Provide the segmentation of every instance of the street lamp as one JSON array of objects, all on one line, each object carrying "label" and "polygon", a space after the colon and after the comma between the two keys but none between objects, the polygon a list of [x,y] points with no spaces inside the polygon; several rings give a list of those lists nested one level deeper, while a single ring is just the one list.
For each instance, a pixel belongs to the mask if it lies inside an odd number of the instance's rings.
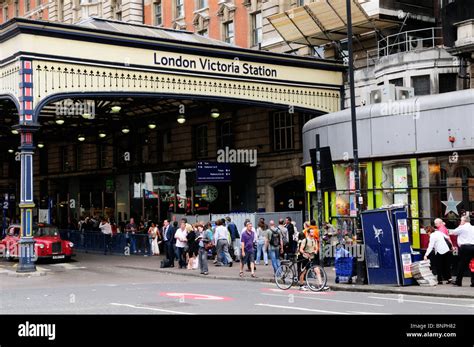
[{"label": "street lamp", "polygon": [[100,138],[104,138],[108,135],[104,132],[106,131],[99,131],[98,135]]},{"label": "street lamp", "polygon": [[11,133],[14,135],[18,135],[19,133],[19,131],[15,129],[14,129],[10,131],[12,132]]},{"label": "street lamp", "polygon": [[62,117],[58,117],[55,119],[55,123],[59,125],[63,125],[65,122],[65,121]]},{"label": "street lamp", "polygon": [[158,126],[153,122],[152,122],[148,124],[148,128],[152,130],[156,128]]},{"label": "street lamp", "polygon": [[9,154],[10,153],[14,153],[14,150],[12,149],[8,149]]},{"label": "street lamp", "polygon": [[44,145],[43,143],[39,143],[38,142],[37,147],[41,149],[42,147],[43,149]]},{"label": "street lamp", "polygon": [[[346,4],[348,37],[348,56],[350,99],[351,118],[352,136],[354,167],[355,193],[356,215],[355,228],[356,236],[359,229],[360,223],[360,211],[362,204],[362,197],[360,193],[359,163],[358,150],[357,125],[355,99],[354,67],[353,60],[353,33],[351,11],[351,0],[346,0]],[[365,282],[365,276],[363,266],[364,266],[363,262],[358,259],[357,264],[357,284],[363,284],[363,276]],[[363,233],[361,233],[361,239],[363,242],[362,237]]]},{"label": "street lamp", "polygon": [[81,142],[85,141],[85,136],[81,134],[79,136],[78,134],[77,140]]},{"label": "street lamp", "polygon": [[127,134],[131,131],[130,130],[128,126],[126,126],[121,129],[122,133]]}]

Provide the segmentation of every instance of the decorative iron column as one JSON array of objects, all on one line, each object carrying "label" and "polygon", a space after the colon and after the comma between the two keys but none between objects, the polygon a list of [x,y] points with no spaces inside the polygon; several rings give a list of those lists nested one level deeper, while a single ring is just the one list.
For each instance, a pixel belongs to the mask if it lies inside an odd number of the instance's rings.
[{"label": "decorative iron column", "polygon": [[35,260],[35,254],[33,234],[33,209],[35,206],[33,198],[33,156],[34,152],[33,133],[40,127],[34,122],[33,113],[33,80],[32,61],[22,58],[20,70],[19,99],[20,103],[19,116],[19,125],[13,127],[20,132],[20,153],[21,171],[20,180],[20,197],[21,231],[19,245],[19,264],[17,268],[17,272],[32,272],[36,271]]},{"label": "decorative iron column", "polygon": [[37,126],[31,125],[21,125],[15,128],[19,130],[21,139],[20,150],[21,171],[20,192],[20,204],[19,204],[21,216],[21,237],[19,243],[19,264],[17,268],[17,272],[32,272],[36,271],[33,232],[33,209],[35,206],[33,198],[33,156],[35,148],[33,142],[33,133],[37,130]]}]

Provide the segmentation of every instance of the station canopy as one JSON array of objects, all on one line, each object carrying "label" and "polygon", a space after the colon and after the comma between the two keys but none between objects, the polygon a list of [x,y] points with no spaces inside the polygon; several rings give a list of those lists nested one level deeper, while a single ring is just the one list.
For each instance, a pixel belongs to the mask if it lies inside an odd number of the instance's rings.
[{"label": "station canopy", "polygon": [[[318,46],[347,38],[347,19],[346,0],[327,0],[313,2],[269,17],[268,20],[279,33],[286,42],[314,46]],[[360,1],[356,0],[352,0],[351,13],[353,28],[353,34],[358,35],[368,33],[378,29],[382,29],[397,25],[397,22],[381,18],[380,13],[369,16],[362,5],[369,2],[365,0]]]}]

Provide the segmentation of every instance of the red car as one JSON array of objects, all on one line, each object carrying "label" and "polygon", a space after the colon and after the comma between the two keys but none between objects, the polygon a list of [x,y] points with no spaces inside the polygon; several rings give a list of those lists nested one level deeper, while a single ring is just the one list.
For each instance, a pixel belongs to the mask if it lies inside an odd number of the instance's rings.
[{"label": "red car", "polygon": [[[33,227],[33,237],[35,241],[35,254],[38,259],[60,259],[69,260],[74,254],[74,245],[71,241],[62,240],[59,234],[57,227],[45,224],[35,224]],[[0,241],[0,253],[9,260],[18,258],[19,249],[18,242],[20,239],[20,224],[13,224],[8,227],[6,237]]]}]

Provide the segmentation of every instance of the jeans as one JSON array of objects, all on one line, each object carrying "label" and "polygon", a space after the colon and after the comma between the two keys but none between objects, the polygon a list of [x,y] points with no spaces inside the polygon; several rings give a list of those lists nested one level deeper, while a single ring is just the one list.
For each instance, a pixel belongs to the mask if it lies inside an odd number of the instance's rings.
[{"label": "jeans", "polygon": [[280,249],[272,246],[270,246],[268,250],[272,263],[273,269],[275,273],[276,271],[280,265],[280,258],[279,260],[280,254]]},{"label": "jeans", "polygon": [[186,261],[185,257],[186,255],[184,251],[184,248],[180,247],[176,247],[176,256],[177,256],[180,268],[184,268],[186,265]]},{"label": "jeans", "polygon": [[130,245],[130,251],[131,253],[135,253],[137,252],[136,247],[136,239],[134,234],[129,234],[127,238],[127,241]]},{"label": "jeans", "polygon": [[104,255],[108,254],[107,253],[107,252],[112,253],[112,235],[104,234]]},{"label": "jeans", "polygon": [[218,263],[219,265],[223,265],[220,258],[221,253],[223,253],[225,258],[226,258],[228,263],[232,263],[232,259],[228,251],[229,242],[225,239],[221,239],[217,241],[217,247]]},{"label": "jeans", "polygon": [[254,262],[258,265],[260,262],[261,256],[263,251],[264,264],[268,264],[268,254],[266,249],[265,248],[265,240],[259,240],[257,244],[257,251],[256,262]]},{"label": "jeans", "polygon": [[199,254],[198,252],[200,271],[202,273],[204,273],[208,272],[208,260],[207,258],[208,252],[204,247],[200,247],[199,250]]}]

